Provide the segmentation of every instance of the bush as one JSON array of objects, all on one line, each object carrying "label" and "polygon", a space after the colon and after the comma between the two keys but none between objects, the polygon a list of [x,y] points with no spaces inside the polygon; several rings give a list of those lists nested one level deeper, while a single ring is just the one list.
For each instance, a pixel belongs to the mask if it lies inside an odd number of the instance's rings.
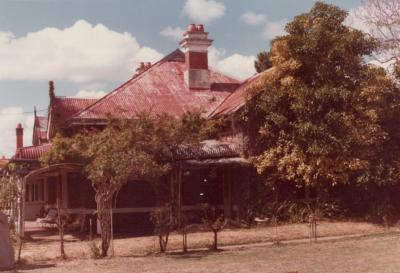
[{"label": "bush", "polygon": [[213,232],[214,236],[214,242],[212,247],[213,251],[218,249],[218,233],[226,226],[227,222],[223,213],[219,213],[216,207],[215,206],[211,206],[207,204],[203,204],[203,221],[210,229]]},{"label": "bush", "polygon": [[95,241],[90,241],[88,244],[89,249],[90,253],[90,258],[94,259],[98,259],[101,258],[101,251],[99,247],[98,246]]},{"label": "bush", "polygon": [[175,224],[174,218],[172,213],[172,209],[170,205],[168,204],[167,204],[162,207],[157,209],[151,213],[150,218],[154,225],[154,233],[158,236],[160,249],[160,252],[164,253],[166,251],[170,232],[174,230]]}]

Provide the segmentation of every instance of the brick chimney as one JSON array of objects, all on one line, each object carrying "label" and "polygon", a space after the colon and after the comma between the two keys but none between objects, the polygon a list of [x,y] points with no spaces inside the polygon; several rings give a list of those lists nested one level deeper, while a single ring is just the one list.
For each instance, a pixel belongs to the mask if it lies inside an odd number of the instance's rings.
[{"label": "brick chimney", "polygon": [[21,123],[18,123],[17,127],[16,128],[16,148],[17,150],[23,147],[23,129]]},{"label": "brick chimney", "polygon": [[190,24],[187,30],[184,34],[184,37],[180,44],[184,50],[185,54],[185,63],[186,67],[184,73],[184,78],[186,83],[190,89],[210,89],[210,76],[208,68],[208,48],[212,43],[214,41],[208,38],[208,33],[204,31],[204,27],[201,23],[200,25]]},{"label": "brick chimney", "polygon": [[54,87],[54,83],[53,81],[49,81],[49,91],[50,103],[54,100],[55,96]]}]

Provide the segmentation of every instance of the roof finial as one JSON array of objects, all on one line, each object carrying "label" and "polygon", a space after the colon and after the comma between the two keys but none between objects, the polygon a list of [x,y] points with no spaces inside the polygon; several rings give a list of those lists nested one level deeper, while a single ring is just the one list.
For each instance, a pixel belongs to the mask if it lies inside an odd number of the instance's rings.
[{"label": "roof finial", "polygon": [[34,117],[37,117],[37,110],[35,105],[34,108]]}]

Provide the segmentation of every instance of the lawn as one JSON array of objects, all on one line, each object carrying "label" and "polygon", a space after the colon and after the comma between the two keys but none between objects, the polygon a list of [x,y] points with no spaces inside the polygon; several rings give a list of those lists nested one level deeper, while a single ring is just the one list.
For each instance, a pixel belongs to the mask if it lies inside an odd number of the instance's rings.
[{"label": "lawn", "polygon": [[285,273],[289,272],[320,273],[370,273],[374,272],[385,273],[398,273],[400,266],[400,238],[397,234],[390,233],[386,234],[378,234],[349,239],[342,239],[335,241],[327,241],[316,243],[285,243],[281,245],[243,246],[218,252],[200,251],[195,251],[185,255],[175,253],[152,255],[140,257],[117,257],[112,259],[98,260],[76,259],[65,261],[58,261],[36,262],[32,264],[20,267],[16,272],[53,272],[57,273],[72,272],[93,272],[100,273],[119,272],[123,273],[128,272],[174,273],[187,272],[200,273],[225,272],[244,272]]},{"label": "lawn", "polygon": [[[157,254],[157,243],[153,236],[129,238],[119,238],[114,241],[115,257],[111,259],[97,260],[90,259],[89,242],[67,234],[65,248],[68,258],[65,262],[59,259],[59,246],[58,237],[55,231],[42,233],[34,232],[30,241],[24,244],[22,255],[24,265],[19,266],[17,272],[94,272],[98,273],[113,272],[244,272],[271,272],[275,273],[295,271],[302,272],[352,272],[400,272],[392,270],[400,267],[396,259],[400,253],[399,240],[395,234],[399,234],[400,228],[396,227],[387,230],[382,226],[359,222],[320,222],[318,226],[319,242],[315,244],[310,244],[308,238],[309,230],[307,224],[291,224],[280,226],[278,230],[278,235],[283,244],[278,246],[271,244],[276,238],[276,231],[274,227],[266,226],[252,228],[232,229],[226,229],[220,233],[220,245],[224,250],[216,253],[206,250],[212,243],[212,232],[193,232],[188,235],[188,247],[193,251],[186,255],[181,254],[181,234],[171,234],[168,248],[169,252],[165,255]],[[362,239],[350,238],[350,234]],[[335,242],[331,240],[340,240]]]}]

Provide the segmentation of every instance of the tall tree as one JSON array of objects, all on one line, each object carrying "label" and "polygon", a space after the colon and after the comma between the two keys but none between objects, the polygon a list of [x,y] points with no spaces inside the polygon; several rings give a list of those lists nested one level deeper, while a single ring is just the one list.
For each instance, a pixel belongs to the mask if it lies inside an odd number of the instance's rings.
[{"label": "tall tree", "polygon": [[[285,28],[288,34],[277,38],[272,43],[270,57],[273,67],[261,80],[257,85],[250,88],[244,118],[249,122],[249,146],[259,173],[265,174],[269,182],[291,181],[301,186],[310,185],[320,190],[342,183],[349,183],[367,170],[376,169],[371,158],[380,158],[379,153],[389,138],[399,140],[398,132],[392,125],[395,114],[399,117],[399,93],[388,76],[381,69],[367,65],[363,61],[364,56],[369,55],[378,47],[376,41],[358,30],[351,29],[343,24],[348,12],[322,2],[317,2],[309,12],[297,16]],[[398,164],[391,158],[385,162],[392,166]],[[388,107],[392,110],[389,118],[383,109]],[[394,177],[398,176],[399,169],[394,168]]]}]

